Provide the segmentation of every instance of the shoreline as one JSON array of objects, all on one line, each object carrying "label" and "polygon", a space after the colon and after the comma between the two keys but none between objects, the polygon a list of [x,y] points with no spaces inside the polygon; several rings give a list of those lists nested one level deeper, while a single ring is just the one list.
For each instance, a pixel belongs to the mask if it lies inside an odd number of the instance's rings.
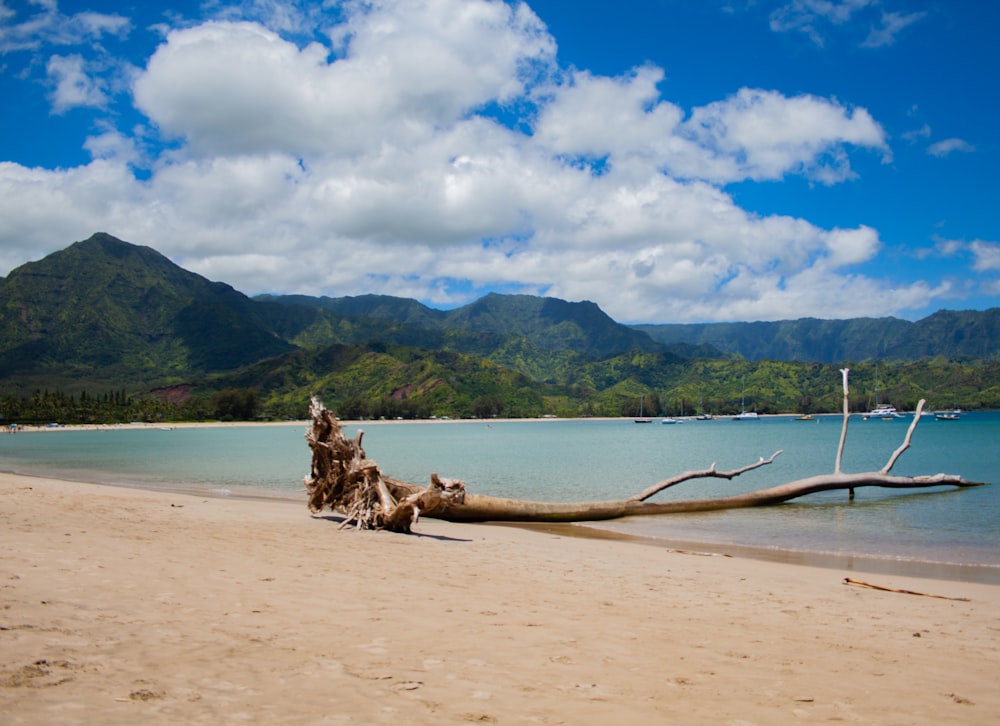
[{"label": "shoreline", "polygon": [[599,527],[587,522],[571,524],[521,524],[496,522],[495,526],[514,526],[568,536],[575,536],[593,539],[630,541],[640,544],[691,554],[744,558],[782,564],[789,564],[867,574],[897,575],[932,580],[947,580],[1000,586],[1000,568],[987,566],[925,560],[911,560],[829,552],[756,547],[734,543],[710,542],[671,538],[662,538],[631,534]]},{"label": "shoreline", "polygon": [[896,591],[877,591],[844,583],[851,572],[736,557],[706,556],[619,540],[578,537],[514,527],[421,520],[416,535],[341,530],[337,515],[311,516],[294,502],[217,498],[0,474],[0,580],[5,608],[0,611],[0,707],[7,723],[158,723],[196,722],[483,723],[770,723],[794,720],[930,724],[1000,720],[1000,692],[994,682],[1000,659],[1000,586],[895,576],[858,578]]},{"label": "shoreline", "polygon": [[[729,542],[711,542],[677,538],[665,538],[629,533],[602,527],[600,522],[584,522],[572,523],[542,523],[488,522],[482,526],[511,527],[531,532],[596,540],[612,540],[692,554],[743,558],[779,564],[789,564],[859,573],[894,575],[934,580],[943,580],[1000,586],[1000,568],[951,562],[890,558],[844,553],[757,547]],[[239,500],[293,504],[306,510],[306,497],[276,492],[189,487],[177,486],[173,487],[145,486],[136,482],[119,482],[80,478],[68,478],[55,473],[24,473],[0,469],[0,477],[12,476],[30,479],[53,480],[102,487],[164,493],[181,496],[235,501]],[[339,515],[326,511],[322,515],[334,517]],[[421,521],[440,521],[425,516]]]},{"label": "shoreline", "polygon": [[[137,422],[106,424],[81,424],[31,425],[18,424],[19,433],[144,428],[162,429],[181,428],[274,427],[297,426],[308,427],[312,422],[308,419],[279,421],[185,421],[156,423],[148,422]],[[631,424],[635,418],[626,416],[561,417],[553,416],[523,418],[445,418],[423,419],[338,419],[341,425],[348,426],[409,424],[445,424],[468,423],[483,424],[506,423],[590,421],[618,421]],[[793,412],[784,412],[773,414],[760,414],[760,419],[778,419],[793,420],[804,414]],[[814,413],[815,420],[828,419],[842,421],[843,414],[838,412]],[[729,421],[735,418],[735,414],[717,414],[707,422]],[[674,417],[692,423],[707,423],[691,416]],[[900,412],[900,420],[912,419],[915,411]],[[978,409],[969,413],[994,413],[992,409]],[[851,412],[851,419],[868,415],[863,412]],[[653,423],[666,416],[659,415],[649,417]],[[922,417],[930,417],[932,413],[925,411]]]}]

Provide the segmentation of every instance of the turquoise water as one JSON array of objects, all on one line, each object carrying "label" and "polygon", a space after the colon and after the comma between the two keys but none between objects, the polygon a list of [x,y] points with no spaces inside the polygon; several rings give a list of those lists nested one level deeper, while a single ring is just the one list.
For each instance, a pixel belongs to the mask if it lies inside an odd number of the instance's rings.
[{"label": "turquoise water", "polygon": [[[737,468],[783,450],[774,463],[731,480],[694,480],[660,494],[657,499],[715,497],[769,486],[832,470],[841,428],[841,417],[831,416],[804,423],[780,416],[747,423],[725,419],[669,425],[637,425],[630,420],[572,420],[422,423],[374,422],[365,425],[364,447],[388,475],[421,484],[433,472],[464,480],[471,492],[545,501],[616,499],[631,494],[673,474],[715,464],[720,471]],[[897,474],[951,473],[993,485],[958,491],[946,487],[912,492],[860,488],[852,504],[843,492],[817,494],[776,507],[631,519],[597,525],[620,532],[680,542],[741,546],[784,553],[797,552],[902,561],[974,566],[1000,572],[1000,413],[978,413],[950,423],[925,418],[916,429],[912,445],[893,469]],[[302,480],[309,470],[310,454],[301,426],[160,429],[124,426],[101,430],[25,432],[0,436],[0,470],[152,488],[194,491],[210,495],[252,495],[304,499]],[[847,472],[879,469],[903,440],[909,420],[869,421],[852,418],[842,469]],[[358,426],[345,427],[353,436]]]}]

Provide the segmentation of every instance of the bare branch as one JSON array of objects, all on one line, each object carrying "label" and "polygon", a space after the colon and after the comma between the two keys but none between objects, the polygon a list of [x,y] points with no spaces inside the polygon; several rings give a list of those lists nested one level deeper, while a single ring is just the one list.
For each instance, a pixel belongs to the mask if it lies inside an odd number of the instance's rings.
[{"label": "bare branch", "polygon": [[850,415],[849,410],[849,389],[848,382],[849,368],[839,369],[842,375],[843,387],[843,416],[842,429],[837,452],[834,471],[838,474],[841,472],[841,466]]},{"label": "bare branch", "polygon": [[689,471],[664,480],[629,498],[624,501],[644,501],[661,491],[689,480],[697,478],[723,478],[729,480],[744,473],[772,463],[783,451],[778,450],[767,460],[761,458],[758,462],[725,472],[716,471],[714,462],[708,469]]},{"label": "bare branch", "polygon": [[909,426],[903,442],[893,453],[886,465],[879,472],[886,475],[892,468],[902,453],[910,447],[910,443],[915,429],[921,418],[923,408],[925,404],[925,400],[921,399],[918,403],[914,416]]}]

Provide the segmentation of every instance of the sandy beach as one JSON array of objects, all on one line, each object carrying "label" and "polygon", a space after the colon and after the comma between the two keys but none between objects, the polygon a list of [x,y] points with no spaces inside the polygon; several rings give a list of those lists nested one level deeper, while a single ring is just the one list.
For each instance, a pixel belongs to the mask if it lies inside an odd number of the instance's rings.
[{"label": "sandy beach", "polygon": [[694,723],[757,724],[830,721],[878,724],[997,723],[1000,719],[1000,586],[884,575],[864,576],[872,584],[923,594],[882,591],[844,584],[851,572],[677,551],[625,541],[571,537],[519,528],[420,521],[415,536],[341,530],[336,516],[312,517],[302,504],[189,496],[0,474],[0,710],[5,724],[72,723],[481,723],[522,724]]}]

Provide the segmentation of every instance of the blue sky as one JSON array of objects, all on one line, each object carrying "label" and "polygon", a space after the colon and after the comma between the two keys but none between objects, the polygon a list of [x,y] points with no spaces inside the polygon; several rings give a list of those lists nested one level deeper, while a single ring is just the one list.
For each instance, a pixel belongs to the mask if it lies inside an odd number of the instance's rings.
[{"label": "blue sky", "polygon": [[515,3],[481,0],[154,3],[0,0],[0,275],[100,230],[157,249],[185,268],[245,291],[341,296],[373,292],[412,297],[436,307],[454,307],[494,290],[594,301],[621,322],[681,322],[893,315],[914,320],[936,310],[994,307],[1000,300],[1000,241],[997,126],[1000,7],[990,2],[880,0],[634,0],[614,6],[589,0]]}]

